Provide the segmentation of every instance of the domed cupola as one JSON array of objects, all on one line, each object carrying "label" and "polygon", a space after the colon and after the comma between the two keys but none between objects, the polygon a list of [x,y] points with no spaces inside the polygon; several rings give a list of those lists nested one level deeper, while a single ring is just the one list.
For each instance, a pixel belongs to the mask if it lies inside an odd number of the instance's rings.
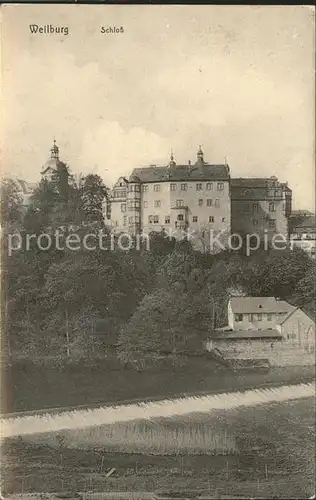
[{"label": "domed cupola", "polygon": [[54,138],[53,144],[50,150],[51,152],[51,159],[54,159],[59,160],[59,149],[56,143],[56,141]]},{"label": "domed cupola", "polygon": [[200,145],[198,150],[197,153],[197,164],[204,164],[204,155],[201,145]]},{"label": "domed cupola", "polygon": [[174,159],[173,151],[171,150],[169,165],[169,167],[175,167],[176,165],[176,163]]}]

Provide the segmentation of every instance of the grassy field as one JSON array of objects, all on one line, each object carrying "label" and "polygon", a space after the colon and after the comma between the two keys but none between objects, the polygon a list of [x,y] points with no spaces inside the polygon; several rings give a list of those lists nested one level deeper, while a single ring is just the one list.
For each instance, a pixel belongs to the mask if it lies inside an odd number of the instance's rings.
[{"label": "grassy field", "polygon": [[[2,492],[55,491],[62,489],[75,489],[79,491],[153,491],[169,489],[187,491],[194,489],[215,494],[244,495],[247,499],[252,496],[264,498],[306,498],[314,492],[314,482],[315,454],[314,399],[310,398],[279,404],[271,404],[237,409],[229,411],[220,410],[207,414],[197,414],[165,419],[152,423],[147,423],[145,435],[153,425],[158,430],[156,437],[176,435],[176,429],[181,429],[180,434],[184,440],[185,432],[200,432],[203,436],[203,429],[209,429],[209,436],[213,436],[214,428],[219,435],[232,436],[236,447],[233,454],[210,455],[206,454],[192,455],[188,446],[179,447],[173,455],[113,452],[108,445],[109,428],[99,428],[87,434],[87,429],[62,432],[59,439],[48,435],[42,435],[41,442],[28,436],[28,442],[21,440],[7,440],[3,448]],[[106,472],[114,467],[115,473],[106,479]],[[120,427],[113,429],[114,436],[118,436]],[[207,434],[202,446],[207,447]],[[181,444],[190,443],[189,439]]]},{"label": "grassy field", "polygon": [[118,368],[116,364],[107,363],[107,360],[97,361],[90,365],[83,363],[66,365],[59,369],[51,367],[36,365],[30,362],[17,363],[2,372],[1,411],[6,413],[56,407],[83,405],[92,405],[136,398],[159,398],[186,393],[239,390],[244,387],[255,387],[262,384],[277,383],[283,384],[298,383],[307,378],[315,378],[315,367],[291,367],[271,369],[269,373],[234,373],[223,367],[219,366],[215,361],[200,359],[192,359],[183,367],[173,368],[169,366],[163,369],[138,372],[134,370]]}]

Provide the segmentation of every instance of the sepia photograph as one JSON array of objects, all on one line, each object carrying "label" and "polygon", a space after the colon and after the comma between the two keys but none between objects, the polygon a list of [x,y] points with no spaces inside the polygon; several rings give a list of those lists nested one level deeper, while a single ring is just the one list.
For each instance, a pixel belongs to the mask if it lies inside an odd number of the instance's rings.
[{"label": "sepia photograph", "polygon": [[315,8],[310,6],[218,5],[79,5],[7,4],[1,6],[1,313],[0,498],[11,500],[116,500],[315,499],[315,294],[316,272],[315,174]]}]

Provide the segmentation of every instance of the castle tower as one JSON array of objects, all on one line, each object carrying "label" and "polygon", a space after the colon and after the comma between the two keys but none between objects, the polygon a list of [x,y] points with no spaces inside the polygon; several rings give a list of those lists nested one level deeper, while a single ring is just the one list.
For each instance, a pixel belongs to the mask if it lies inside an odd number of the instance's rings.
[{"label": "castle tower", "polygon": [[141,182],[138,176],[132,174],[129,179],[127,199],[127,205],[128,227],[129,233],[134,236],[140,232],[141,224]]}]

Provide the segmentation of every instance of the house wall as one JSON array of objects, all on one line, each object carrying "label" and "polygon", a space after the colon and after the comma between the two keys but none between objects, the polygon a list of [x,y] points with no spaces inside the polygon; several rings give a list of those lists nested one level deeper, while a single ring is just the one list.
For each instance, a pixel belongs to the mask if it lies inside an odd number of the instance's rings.
[{"label": "house wall", "polygon": [[283,336],[285,340],[293,345],[305,346],[308,345],[315,345],[315,325],[314,321],[310,318],[301,310],[297,309],[285,320],[283,324],[278,326],[278,329]]},{"label": "house wall", "polygon": [[243,321],[237,321],[234,314],[232,322],[234,330],[258,330],[275,329],[286,313],[273,313],[269,314],[264,312],[261,313],[243,313],[241,316]]}]

